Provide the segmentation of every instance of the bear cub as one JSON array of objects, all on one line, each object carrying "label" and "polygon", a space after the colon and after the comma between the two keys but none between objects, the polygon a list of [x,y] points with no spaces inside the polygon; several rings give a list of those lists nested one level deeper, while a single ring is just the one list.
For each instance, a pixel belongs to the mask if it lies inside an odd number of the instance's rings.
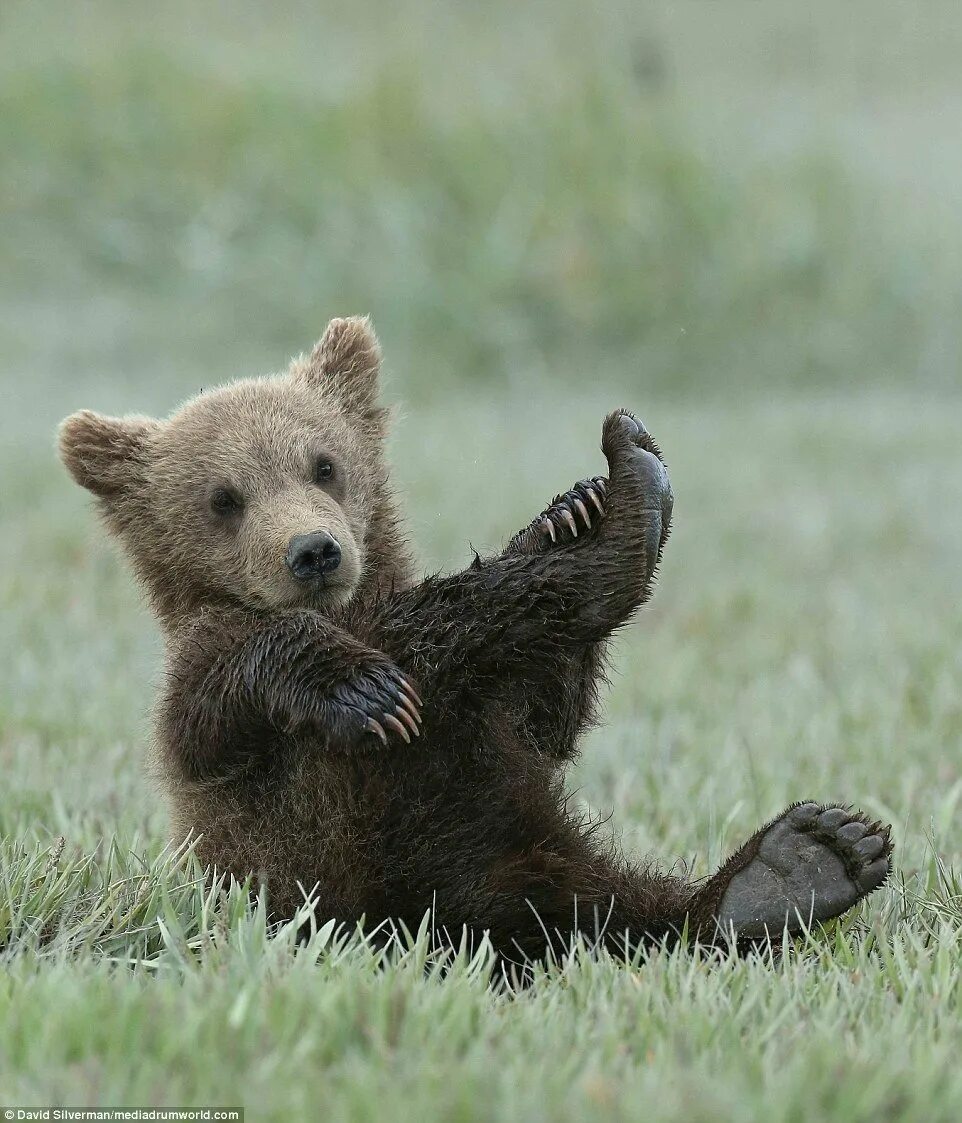
[{"label": "bear cub", "polygon": [[280,376],[238,382],[199,394],[165,421],[77,412],[60,427],[60,455],[76,482],[91,492],[150,598],[165,638],[166,678],[155,712],[155,742],[178,840],[193,832],[204,864],[265,885],[272,917],[289,918],[310,894],[317,918],[376,926],[398,920],[415,930],[427,911],[452,940],[486,933],[503,960],[526,962],[567,946],[575,933],[622,953],[643,943],[691,938],[750,942],[837,916],[884,882],[889,872],[890,830],[843,806],[797,803],[760,830],[715,874],[699,883],[631,864],[568,806],[563,775],[596,711],[607,640],[647,600],[669,531],[673,496],[660,450],[641,422],[625,409],[610,414],[601,429],[608,474],[585,479],[558,497],[499,553],[450,576],[418,577],[384,456],[387,415],[379,400],[380,349],[367,319],[334,319],[313,351]]}]

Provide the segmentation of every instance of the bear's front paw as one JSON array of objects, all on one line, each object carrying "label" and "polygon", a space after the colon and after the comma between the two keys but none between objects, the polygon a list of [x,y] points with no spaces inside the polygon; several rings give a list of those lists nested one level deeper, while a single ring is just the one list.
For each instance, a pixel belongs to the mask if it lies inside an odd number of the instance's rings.
[{"label": "bear's front paw", "polygon": [[599,476],[577,482],[569,491],[556,497],[536,522],[543,534],[553,543],[579,537],[579,531],[589,531],[596,521],[604,517],[605,513],[604,499],[607,493],[608,483],[606,477]]},{"label": "bear's front paw", "polygon": [[420,708],[423,703],[412,683],[398,668],[390,665],[360,669],[334,691],[331,701],[335,714],[334,726],[348,735],[360,733],[373,734],[387,747],[389,733],[397,735],[407,744],[420,735],[422,721]]}]

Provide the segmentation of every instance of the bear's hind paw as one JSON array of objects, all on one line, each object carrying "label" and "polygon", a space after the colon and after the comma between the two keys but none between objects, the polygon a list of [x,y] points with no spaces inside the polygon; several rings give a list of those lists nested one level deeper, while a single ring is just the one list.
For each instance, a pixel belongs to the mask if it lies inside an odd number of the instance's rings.
[{"label": "bear's hind paw", "polygon": [[785,928],[793,935],[813,923],[835,918],[883,884],[890,872],[891,839],[889,827],[874,821],[847,807],[807,802],[795,805],[757,833],[716,875],[725,885],[714,917],[721,934],[743,939],[778,936]]}]

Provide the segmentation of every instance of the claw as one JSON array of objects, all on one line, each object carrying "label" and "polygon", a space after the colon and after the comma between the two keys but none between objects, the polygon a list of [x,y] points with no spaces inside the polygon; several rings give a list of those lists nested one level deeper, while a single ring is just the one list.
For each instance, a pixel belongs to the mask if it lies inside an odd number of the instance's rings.
[{"label": "claw", "polygon": [[553,522],[550,518],[546,516],[543,521],[543,523],[553,543],[557,542],[557,537]]},{"label": "claw", "polygon": [[561,511],[567,521],[572,533],[573,537],[578,537],[578,530],[573,516],[569,510],[565,508]]},{"label": "claw", "polygon": [[399,704],[410,716],[420,727],[422,719],[419,711],[415,704],[407,695],[401,692],[398,699]]},{"label": "claw", "polygon": [[366,726],[366,730],[377,735],[384,745],[388,746],[388,740],[386,732],[379,722],[372,718],[368,718]]},{"label": "claw", "polygon": [[382,721],[384,725],[391,729],[400,736],[407,744],[411,744],[411,736],[406,727],[393,715],[385,712],[382,716]]},{"label": "claw", "polygon": [[414,718],[406,708],[399,704],[396,708],[395,713],[407,727],[415,737],[420,737],[420,730]]},{"label": "claw", "polygon": [[573,501],[579,512],[584,520],[586,528],[590,529],[592,524],[586,507],[582,500],[578,497],[574,497]]},{"label": "claw", "polygon": [[589,497],[593,503],[600,515],[604,516],[605,510],[603,504],[596,491],[591,487],[586,489]]},{"label": "claw", "polygon": [[604,477],[599,476],[594,478],[592,482],[600,490],[603,497],[607,497],[607,490],[608,486],[607,481]]},{"label": "claw", "polygon": [[402,676],[403,690],[414,700],[418,707],[423,707],[423,702],[410,680],[406,676]]}]

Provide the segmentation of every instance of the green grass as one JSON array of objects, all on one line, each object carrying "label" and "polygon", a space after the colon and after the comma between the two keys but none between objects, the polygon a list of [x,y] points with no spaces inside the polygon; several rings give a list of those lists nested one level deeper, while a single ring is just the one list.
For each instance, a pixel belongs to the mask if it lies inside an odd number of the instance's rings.
[{"label": "green grass", "polygon": [[[3,634],[0,702],[0,1104],[243,1104],[250,1119],[349,1119],[950,1120],[961,1117],[962,682],[962,395],[958,387],[959,215],[937,220],[947,164],[906,159],[905,119],[956,135],[954,30],[946,6],[938,38],[872,9],[872,45],[855,49],[826,6],[801,41],[792,9],[737,5],[741,27],[683,3],[643,21],[615,7],[495,8],[492,20],[411,0],[382,21],[364,4],[333,18],[293,3],[274,19],[254,5],[198,26],[194,5],[154,9],[105,2],[78,9],[11,7],[0,43],[0,382],[0,608]],[[54,423],[76,407],[164,412],[202,384],[275,367],[311,342],[331,313],[371,310],[389,354],[389,397],[405,403],[391,451],[426,566],[452,568],[505,539],[557,490],[600,466],[601,417],[620,403],[638,409],[667,451],[678,515],[655,600],[620,639],[605,725],[590,736],[571,783],[579,799],[606,813],[627,849],[706,872],[761,820],[795,798],[849,799],[895,825],[898,875],[866,907],[771,962],[675,953],[628,964],[581,953],[547,971],[520,997],[491,992],[484,956],[429,963],[424,933],[400,940],[387,967],[357,938],[326,927],[300,949],[234,886],[210,886],[168,844],[165,815],[143,766],[160,641],[132,582],[52,454]],[[860,109],[838,93],[852,74],[878,107],[876,149],[860,132]],[[905,208],[906,175],[932,207]]]}]

